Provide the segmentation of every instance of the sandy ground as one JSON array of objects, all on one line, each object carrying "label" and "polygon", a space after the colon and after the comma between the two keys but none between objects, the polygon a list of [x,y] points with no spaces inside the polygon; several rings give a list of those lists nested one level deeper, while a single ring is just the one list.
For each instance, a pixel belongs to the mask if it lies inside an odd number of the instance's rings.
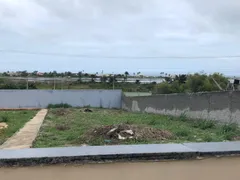
[{"label": "sandy ground", "polygon": [[12,180],[16,179],[21,180],[65,180],[69,179],[74,180],[84,179],[89,180],[156,180],[162,179],[169,180],[238,180],[240,177],[240,158],[220,158],[218,159],[212,159],[189,161],[179,161],[138,163],[127,163],[105,164],[86,165],[80,166],[74,166],[70,165],[66,166],[52,166],[40,167],[18,168],[0,168],[0,179],[7,180]]}]

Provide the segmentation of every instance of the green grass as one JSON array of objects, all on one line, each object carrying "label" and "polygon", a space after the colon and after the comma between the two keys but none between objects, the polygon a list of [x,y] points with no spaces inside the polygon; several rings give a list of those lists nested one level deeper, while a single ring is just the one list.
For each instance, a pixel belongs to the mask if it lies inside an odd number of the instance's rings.
[{"label": "green grass", "polygon": [[39,135],[34,143],[34,147],[50,147],[73,146],[77,146],[86,143],[89,145],[100,145],[107,144],[106,140],[99,138],[87,142],[83,137],[85,137],[87,132],[102,125],[124,124],[132,124],[146,126],[170,131],[174,134],[174,138],[160,141],[158,140],[150,140],[152,141],[145,140],[137,141],[139,140],[124,141],[121,143],[126,144],[158,143],[171,143],[194,142],[216,142],[228,140],[240,135],[240,130],[238,126],[234,124],[226,125],[218,125],[212,121],[190,120],[183,116],[179,118],[159,115],[151,114],[140,114],[127,112],[120,110],[93,109],[93,113],[85,113],[80,109],[64,109],[64,113],[62,109],[51,109],[48,114],[40,131]]},{"label": "green grass", "polygon": [[29,121],[30,119],[34,117],[37,111],[28,110],[30,111],[25,110],[27,111],[0,111],[0,123],[2,122],[7,123],[8,127],[9,128],[0,130],[0,145],[4,143],[4,142],[21,128],[25,125],[25,123]]}]

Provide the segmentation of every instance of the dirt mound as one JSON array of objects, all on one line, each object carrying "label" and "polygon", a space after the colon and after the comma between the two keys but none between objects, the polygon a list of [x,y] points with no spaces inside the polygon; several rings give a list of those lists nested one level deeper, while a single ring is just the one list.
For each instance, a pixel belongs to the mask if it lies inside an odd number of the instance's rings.
[{"label": "dirt mound", "polygon": [[113,140],[114,142],[118,141],[122,141],[131,139],[142,140],[163,140],[170,139],[174,136],[171,132],[164,130],[148,127],[146,127],[134,125],[120,124],[122,125],[117,125],[103,126],[96,128],[92,131],[90,132],[88,136],[91,139],[102,137],[106,140]]}]

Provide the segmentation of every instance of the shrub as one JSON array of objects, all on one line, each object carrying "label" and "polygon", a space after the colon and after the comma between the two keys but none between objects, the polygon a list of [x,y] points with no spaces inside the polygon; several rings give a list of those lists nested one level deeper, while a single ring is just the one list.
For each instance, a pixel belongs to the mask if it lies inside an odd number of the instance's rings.
[{"label": "shrub", "polygon": [[9,117],[5,115],[3,115],[2,117],[1,115],[0,122],[5,122],[5,123],[9,121]]},{"label": "shrub", "polygon": [[59,104],[49,104],[47,108],[49,109],[58,108],[71,108],[72,106],[66,103],[63,103]]}]

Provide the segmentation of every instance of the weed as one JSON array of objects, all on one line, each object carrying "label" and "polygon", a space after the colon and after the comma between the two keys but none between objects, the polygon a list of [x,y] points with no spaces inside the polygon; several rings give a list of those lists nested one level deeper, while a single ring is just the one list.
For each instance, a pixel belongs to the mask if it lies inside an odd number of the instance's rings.
[{"label": "weed", "polygon": [[0,119],[0,122],[4,122],[5,123],[9,121],[9,117],[5,115],[2,115]]},{"label": "weed", "polygon": [[126,122],[126,124],[131,125],[135,123],[133,121],[128,119]]},{"label": "weed", "polygon": [[173,119],[174,121],[174,117],[172,116],[168,116],[167,119],[172,121]]},{"label": "weed", "polygon": [[213,140],[213,138],[211,137],[212,136],[206,135],[203,137],[203,141],[206,142],[212,142]]},{"label": "weed", "polygon": [[73,107],[69,104],[65,103],[61,103],[59,104],[49,104],[47,108],[49,109],[60,108],[69,108]]},{"label": "weed", "polygon": [[221,130],[220,128],[222,134],[224,134],[232,132],[236,132],[238,129],[238,125],[234,123],[230,123],[232,124],[223,124],[225,125],[221,126]]},{"label": "weed", "polygon": [[180,130],[176,130],[175,135],[177,136],[184,137],[188,137],[191,133],[189,130],[185,129],[178,129]]},{"label": "weed", "polygon": [[148,125],[152,125],[153,126],[157,124],[158,123],[156,119],[153,119],[149,121],[148,124]]},{"label": "weed", "polygon": [[239,129],[237,124],[233,123],[229,124],[225,124],[222,126],[221,127],[219,133],[220,135],[224,135],[222,136],[227,140],[232,140],[238,133],[239,135]]},{"label": "weed", "polygon": [[195,128],[198,128],[203,130],[210,129],[214,128],[216,124],[214,121],[210,120],[195,120],[193,124],[194,129]]},{"label": "weed", "polygon": [[179,116],[179,120],[184,122],[188,121],[188,119],[185,113],[183,113]]}]

